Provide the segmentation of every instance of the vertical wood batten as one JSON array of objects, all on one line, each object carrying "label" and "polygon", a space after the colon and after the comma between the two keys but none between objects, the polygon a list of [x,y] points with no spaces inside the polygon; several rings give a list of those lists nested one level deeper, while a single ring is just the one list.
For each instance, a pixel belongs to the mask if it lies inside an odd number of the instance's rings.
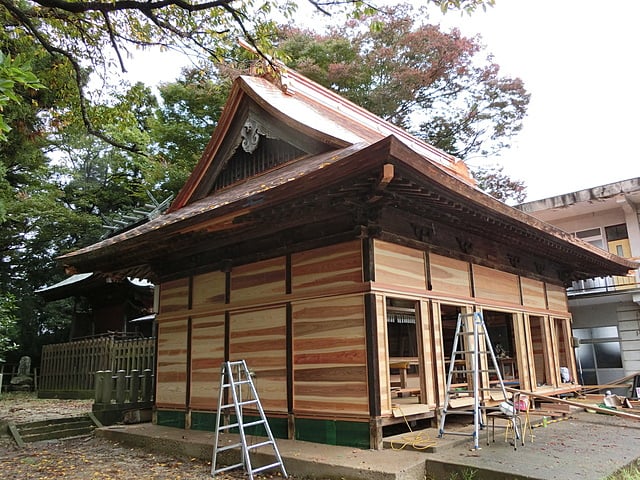
[{"label": "vertical wood batten", "polygon": [[376,296],[370,293],[365,295],[364,299],[365,309],[365,326],[366,338],[367,360],[368,392],[369,402],[369,412],[371,416],[376,417],[381,415],[380,389],[381,389],[379,370],[378,318],[376,308]]}]

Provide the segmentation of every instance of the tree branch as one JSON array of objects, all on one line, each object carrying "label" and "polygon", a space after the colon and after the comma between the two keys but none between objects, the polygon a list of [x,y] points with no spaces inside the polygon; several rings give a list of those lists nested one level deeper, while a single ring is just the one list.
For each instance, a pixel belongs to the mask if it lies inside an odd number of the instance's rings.
[{"label": "tree branch", "polygon": [[18,8],[14,4],[11,0],[0,0],[0,3],[17,19],[25,26],[49,54],[53,56],[60,55],[66,58],[71,64],[74,71],[75,81],[78,91],[81,116],[86,129],[92,135],[115,147],[132,153],[147,156],[138,147],[129,145],[119,142],[112,138],[95,129],[88,115],[82,79],[82,71],[80,65],[73,56],[68,52],[51,44],[38,30],[31,22],[29,18]]},{"label": "tree branch", "polygon": [[185,0],[170,0],[148,1],[126,0],[119,0],[108,2],[72,2],[64,0],[32,0],[36,3],[44,7],[58,9],[73,13],[82,13],[91,11],[112,12],[127,10],[148,11],[160,10],[170,6],[175,6],[190,13],[228,6],[234,0],[215,0],[203,3],[193,4]]},{"label": "tree branch", "polygon": [[122,72],[126,72],[126,68],[120,53],[117,43],[115,39],[115,35],[107,12],[101,12],[103,17],[105,21],[105,25],[108,33],[111,44],[116,53]]}]

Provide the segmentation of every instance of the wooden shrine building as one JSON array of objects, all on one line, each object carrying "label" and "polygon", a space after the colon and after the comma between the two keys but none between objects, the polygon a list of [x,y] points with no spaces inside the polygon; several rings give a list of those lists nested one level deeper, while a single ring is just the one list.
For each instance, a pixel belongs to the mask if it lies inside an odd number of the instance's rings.
[{"label": "wooden shrine building", "polygon": [[[254,373],[259,395],[276,436],[332,444],[380,448],[385,425],[437,416],[445,397],[445,375],[457,314],[482,311],[507,380],[520,388],[552,395],[578,389],[565,286],[575,279],[624,274],[638,265],[588,245],[477,190],[463,163],[417,139],[285,67],[278,75],[237,77],[219,123],[196,168],[166,213],[133,229],[60,258],[70,272],[96,272],[152,279],[159,288],[157,296],[158,348],[155,422],[162,425],[205,430],[213,429],[222,361],[245,359]],[[560,367],[568,368],[572,380],[563,383]]]}]

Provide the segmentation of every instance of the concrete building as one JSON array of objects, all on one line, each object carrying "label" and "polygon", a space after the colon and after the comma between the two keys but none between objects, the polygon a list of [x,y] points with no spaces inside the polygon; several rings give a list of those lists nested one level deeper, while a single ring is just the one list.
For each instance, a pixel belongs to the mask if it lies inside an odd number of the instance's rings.
[{"label": "concrete building", "polygon": [[[640,371],[640,274],[637,269],[626,276],[610,276],[574,281],[568,291],[569,308],[573,318],[573,336],[580,340],[576,344],[578,365],[582,378],[579,383],[590,385],[602,385]],[[522,204],[518,208],[593,245],[620,256],[635,260],[640,259],[640,177]]]}]

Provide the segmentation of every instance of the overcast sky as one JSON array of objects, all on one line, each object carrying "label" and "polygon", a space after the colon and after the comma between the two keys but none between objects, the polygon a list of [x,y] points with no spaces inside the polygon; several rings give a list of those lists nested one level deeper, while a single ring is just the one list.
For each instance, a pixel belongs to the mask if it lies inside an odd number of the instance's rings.
[{"label": "overcast sky", "polygon": [[513,177],[524,180],[528,187],[528,201],[640,176],[640,157],[635,142],[639,137],[640,89],[639,75],[640,43],[640,1],[624,0],[613,2],[585,0],[497,0],[495,7],[468,17],[447,13],[441,25],[457,25],[466,34],[479,33],[505,74],[522,78],[532,97],[523,129],[511,148],[497,159]]},{"label": "overcast sky", "polygon": [[[521,77],[532,97],[523,129],[515,140],[511,149],[496,157],[488,159],[487,163],[504,165],[506,173],[525,182],[528,188],[528,201],[640,176],[640,157],[635,142],[640,136],[637,115],[640,111],[640,86],[638,67],[640,52],[640,0],[620,0],[613,2],[590,0],[497,0],[495,7],[466,16],[451,11],[443,17],[437,14],[431,19],[446,28],[457,26],[467,35],[480,34],[488,52],[492,53],[505,75]],[[171,81],[179,74],[179,64],[170,60],[166,54],[161,54],[158,63],[163,67],[149,69],[148,62],[128,66],[133,78],[143,78],[148,81],[151,72],[158,81]]]}]

